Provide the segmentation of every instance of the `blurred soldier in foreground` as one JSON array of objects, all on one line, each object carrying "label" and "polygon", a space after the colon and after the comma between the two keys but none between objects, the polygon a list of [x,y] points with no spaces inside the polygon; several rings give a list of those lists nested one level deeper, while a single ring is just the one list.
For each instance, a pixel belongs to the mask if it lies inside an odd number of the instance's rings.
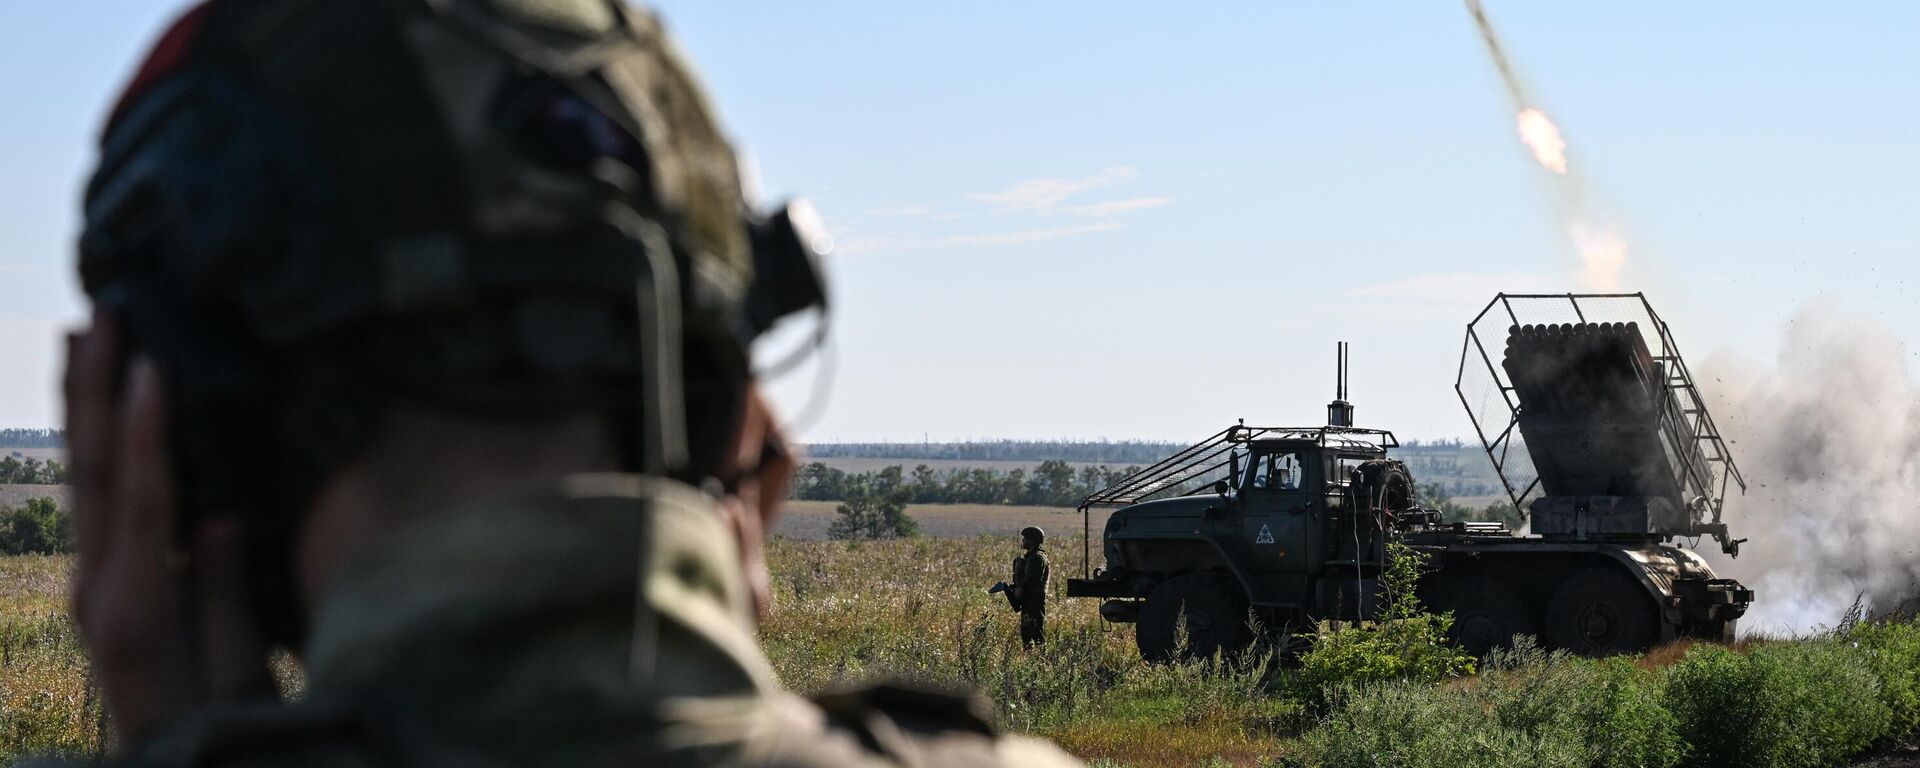
[{"label": "blurred soldier in foreground", "polygon": [[[973,700],[885,687],[807,701],[780,690],[752,632],[769,598],[762,539],[784,496],[793,460],[754,387],[748,345],[780,318],[825,304],[803,216],[749,212],[731,152],[693,81],[650,16],[594,0],[214,0],[191,9],[161,40],[111,114],[86,202],[79,270],[95,309],[93,326],[71,338],[66,386],[78,519],[74,609],[128,765],[1056,764],[1070,760],[1046,743],[997,737]],[[272,647],[294,650],[308,681],[301,701],[279,701],[266,665]]]},{"label": "blurred soldier in foreground", "polygon": [[1013,578],[1009,592],[1010,600],[1020,614],[1020,635],[1024,645],[1032,646],[1043,642],[1047,592],[1050,576],[1048,563],[1042,548],[1044,533],[1039,527],[1030,526],[1022,529],[1021,537],[1024,553],[1013,560]]}]

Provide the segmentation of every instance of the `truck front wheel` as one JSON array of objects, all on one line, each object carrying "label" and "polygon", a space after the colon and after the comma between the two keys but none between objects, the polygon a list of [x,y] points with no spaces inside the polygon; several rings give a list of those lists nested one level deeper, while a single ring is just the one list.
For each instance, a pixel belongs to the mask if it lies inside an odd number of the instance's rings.
[{"label": "truck front wheel", "polygon": [[[1159,583],[1149,594],[1136,622],[1136,641],[1142,657],[1150,661],[1209,658],[1218,653],[1232,654],[1250,646],[1254,635],[1248,621],[1248,604],[1240,585],[1231,577],[1206,573],[1195,573],[1175,577]],[[1184,628],[1184,645],[1180,629]]]},{"label": "truck front wheel", "polygon": [[1491,649],[1508,647],[1515,635],[1539,635],[1537,613],[1505,579],[1490,575],[1471,575],[1445,584],[1434,598],[1432,607],[1435,612],[1452,612],[1453,621],[1447,636],[1452,642],[1475,657],[1484,657]]}]

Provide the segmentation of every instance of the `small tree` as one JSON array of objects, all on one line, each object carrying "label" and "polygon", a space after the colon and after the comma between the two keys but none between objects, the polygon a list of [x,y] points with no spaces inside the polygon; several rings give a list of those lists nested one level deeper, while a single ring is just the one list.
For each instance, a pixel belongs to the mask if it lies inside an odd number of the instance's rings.
[{"label": "small tree", "polygon": [[935,471],[926,464],[918,464],[913,470],[911,476],[911,486],[913,490],[914,501],[920,503],[934,503],[943,500],[944,487]]},{"label": "small tree", "polygon": [[850,491],[844,501],[836,507],[838,518],[829,525],[829,536],[834,539],[888,539],[918,536],[918,524],[905,511],[905,504],[912,494],[911,490],[896,485],[886,492],[876,492],[870,487],[863,486]]}]

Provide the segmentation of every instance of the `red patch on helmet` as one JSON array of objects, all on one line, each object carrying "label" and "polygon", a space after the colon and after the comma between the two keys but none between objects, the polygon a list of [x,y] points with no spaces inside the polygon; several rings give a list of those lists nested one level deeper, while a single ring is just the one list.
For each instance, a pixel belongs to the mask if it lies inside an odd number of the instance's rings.
[{"label": "red patch on helmet", "polygon": [[161,37],[116,102],[107,121],[108,126],[113,125],[130,105],[152,88],[183,67],[204,23],[214,0],[203,0],[178,18]]}]

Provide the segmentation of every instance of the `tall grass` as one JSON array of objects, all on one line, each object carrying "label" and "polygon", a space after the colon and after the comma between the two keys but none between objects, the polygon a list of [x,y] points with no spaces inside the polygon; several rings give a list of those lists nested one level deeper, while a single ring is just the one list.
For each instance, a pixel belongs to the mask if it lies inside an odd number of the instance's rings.
[{"label": "tall grass", "polygon": [[987,694],[1003,727],[1052,737],[1080,755],[1118,759],[1128,764],[1190,764],[1220,755],[1244,764],[1282,756],[1287,737],[1308,723],[1297,700],[1282,691],[1288,681],[1256,652],[1218,663],[1150,665],[1139,660],[1130,625],[1109,624],[1097,616],[1097,601],[1064,599],[1064,580],[1078,573],[1078,538],[1064,535],[1050,540],[1053,578],[1045,644],[1032,650],[1020,646],[1016,618],[1003,599],[985,592],[994,581],[1008,579],[1016,542],[982,537],[875,542],[809,542],[777,540],[769,547],[770,567],[775,576],[775,607],[759,633],[776,671],[785,685],[803,691],[822,691],[882,678]]},{"label": "tall grass", "polygon": [[43,556],[0,557],[0,763],[9,763],[23,756],[38,754],[88,755],[97,753],[105,740],[105,717],[89,673],[83,649],[64,608],[68,559]]},{"label": "tall grass", "polygon": [[[1002,726],[1055,739],[1070,751],[1108,766],[1219,765],[1594,767],[1751,766],[1769,768],[1844,764],[1853,754],[1912,740],[1920,726],[1920,622],[1854,623],[1816,637],[1752,642],[1729,649],[1705,643],[1659,649],[1639,659],[1587,660],[1524,647],[1486,659],[1476,676],[1450,679],[1325,680],[1275,666],[1258,653],[1212,662],[1151,666],[1138,660],[1130,626],[1103,623],[1092,600],[1063,600],[1065,577],[1077,571],[1078,541],[1064,535],[1052,543],[1054,584],[1046,644],[1033,650],[1019,645],[1016,616],[984,588],[1005,577],[1016,548],[1012,539],[922,539],[864,543],[776,540],[768,547],[776,600],[760,635],[775,671],[787,686],[809,693],[886,678],[985,692]],[[26,753],[93,754],[106,730],[78,641],[63,611],[66,559],[0,557],[0,764]]]}]

